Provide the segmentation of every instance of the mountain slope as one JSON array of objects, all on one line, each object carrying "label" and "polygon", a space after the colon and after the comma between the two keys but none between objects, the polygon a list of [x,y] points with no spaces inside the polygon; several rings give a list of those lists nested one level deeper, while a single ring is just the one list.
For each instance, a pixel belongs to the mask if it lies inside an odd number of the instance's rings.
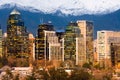
[{"label": "mountain slope", "polygon": [[[74,16],[63,16],[65,15],[60,16],[60,12],[59,11],[55,14],[51,14],[37,13],[33,13],[28,11],[22,10],[20,8],[19,12],[20,10],[23,19],[25,23],[25,26],[27,26],[27,30],[30,32],[32,32],[35,36],[39,23],[40,25],[41,21],[43,22],[52,21],[53,25],[54,25],[56,30],[63,30],[70,21],[85,20],[89,20],[94,22],[94,26],[95,34],[96,36],[96,31],[101,30],[120,30],[120,10],[116,11],[116,12],[104,15],[90,15]],[[6,31],[6,25],[9,14],[12,10],[12,8],[3,8],[5,9],[0,9],[0,23],[2,27],[3,30]]]}]

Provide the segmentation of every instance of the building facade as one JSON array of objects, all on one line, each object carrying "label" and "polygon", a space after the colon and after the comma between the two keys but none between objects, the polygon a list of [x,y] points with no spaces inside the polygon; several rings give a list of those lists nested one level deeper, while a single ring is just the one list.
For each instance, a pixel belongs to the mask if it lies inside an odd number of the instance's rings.
[{"label": "building facade", "polygon": [[110,44],[112,44],[116,45],[114,44],[120,44],[120,32],[112,31],[108,31],[102,30],[104,31],[98,31],[97,34],[97,43],[98,41],[97,46],[98,60],[101,64],[101,66],[106,66],[104,67],[108,66],[108,62],[110,67],[111,65],[111,61],[113,53],[112,55],[111,52],[112,49],[111,47],[112,45]]},{"label": "building facade", "polygon": [[27,55],[25,54],[28,53],[29,49],[28,51],[28,34],[26,30],[26,26],[25,28],[24,23],[21,17],[21,16],[20,12],[15,9],[10,13],[7,23],[7,45],[6,43],[7,47],[7,55],[10,56],[8,55],[13,55],[17,57],[19,56],[20,58],[21,54]]},{"label": "building facade", "polygon": [[80,30],[78,26],[77,27],[77,23],[71,22],[70,22],[68,26],[67,25],[66,29],[64,37],[64,40],[63,38],[64,42],[64,54],[63,52],[64,56],[64,61],[71,61],[72,64],[77,65],[78,63],[78,47],[79,43],[78,45],[79,41],[78,42],[80,35]]},{"label": "building facade", "polygon": [[88,62],[92,62],[93,60],[93,29],[94,31],[93,27],[94,29],[93,22],[88,21],[84,20],[81,20],[77,21],[77,23],[78,24],[80,31],[81,29],[81,34],[83,38],[83,42],[84,46],[83,45],[84,49],[84,53],[86,54],[86,61]]},{"label": "building facade", "polygon": [[110,55],[111,59],[111,66],[113,67],[120,68],[120,43],[111,43],[110,47],[111,57]]},{"label": "building facade", "polygon": [[46,59],[50,60],[48,61],[55,60],[61,61],[62,59],[61,46],[59,42],[59,40],[57,36],[56,37],[56,32],[54,31],[44,31],[45,35],[45,42],[46,50],[45,48],[46,52],[45,50],[46,54]]},{"label": "building facade", "polygon": [[41,60],[43,59],[48,60],[52,60],[57,59],[55,60],[59,60],[62,58],[58,55],[61,55],[60,50],[60,46],[61,46],[59,42],[59,40],[57,36],[55,30],[54,32],[54,28],[53,25],[49,24],[50,23],[47,23],[39,25],[38,31],[36,32],[38,32],[38,36],[36,37],[35,46],[35,58]]}]

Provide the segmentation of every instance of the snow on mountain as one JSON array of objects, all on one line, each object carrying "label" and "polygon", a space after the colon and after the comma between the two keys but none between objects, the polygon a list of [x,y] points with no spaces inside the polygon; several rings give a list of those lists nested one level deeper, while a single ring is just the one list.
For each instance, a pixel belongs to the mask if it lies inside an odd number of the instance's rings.
[{"label": "snow on mountain", "polygon": [[0,9],[12,7],[16,6],[15,5],[21,9],[26,10],[33,12],[42,12],[48,14],[53,14],[57,12],[60,12],[65,15],[75,15],[75,16],[87,14],[94,14],[92,15],[105,14],[110,13],[116,11],[120,9],[120,0],[0,0]]}]

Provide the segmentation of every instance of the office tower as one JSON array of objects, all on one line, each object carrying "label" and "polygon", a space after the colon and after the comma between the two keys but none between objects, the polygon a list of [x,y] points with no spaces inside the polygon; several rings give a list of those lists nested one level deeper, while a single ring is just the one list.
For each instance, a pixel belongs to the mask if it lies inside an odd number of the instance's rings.
[{"label": "office tower", "polygon": [[45,46],[45,54],[46,52],[45,58],[50,61],[56,61],[54,60],[61,61],[62,59],[61,46],[59,42],[59,40],[57,36],[56,37],[56,32],[54,31],[44,31],[45,35],[44,34],[45,38],[44,41],[45,39],[45,44],[44,42]]},{"label": "office tower", "polygon": [[111,57],[110,55],[111,59],[111,66],[113,67],[120,68],[120,41],[119,39],[119,43],[111,43],[110,47],[110,51]]},{"label": "office tower", "polygon": [[28,49],[28,33],[26,31],[26,26],[25,28],[24,23],[21,17],[21,16],[20,12],[15,9],[10,13],[7,23],[7,52],[8,56],[11,55],[13,55],[17,57],[18,56],[23,56],[23,53],[27,58],[27,56],[26,52],[27,54],[29,50]]},{"label": "office tower", "polygon": [[97,43],[98,41],[97,46],[97,51],[99,58],[98,56],[98,60],[100,63],[101,67],[111,67],[111,64],[112,54],[114,58],[114,54],[111,52],[113,45],[119,45],[120,43],[120,32],[113,31],[109,31],[103,30],[102,31],[98,31],[97,34]]},{"label": "office tower", "polygon": [[64,56],[64,61],[68,62],[67,61],[69,62],[69,60],[71,64],[77,65],[78,64],[77,59],[78,61],[78,41],[79,43],[78,39],[80,36],[80,30],[78,26],[77,27],[77,23],[71,22],[70,22],[68,26],[67,25],[66,29],[64,37],[64,40],[63,38],[64,42],[64,54],[63,52]]},{"label": "office tower", "polygon": [[40,24],[38,27],[37,34],[35,41],[35,58],[41,60],[41,59],[45,59],[45,55],[44,57],[45,53],[44,50],[45,52],[45,43],[44,45],[45,41],[44,38],[45,40],[45,31],[44,33],[45,29],[47,31],[54,31],[53,25],[52,25],[49,23],[42,23],[44,24]]},{"label": "office tower", "polygon": [[2,56],[2,30],[0,25],[0,56]]},{"label": "office tower", "polygon": [[77,21],[77,23],[81,31],[81,34],[83,37],[84,48],[86,56],[86,60],[88,63],[93,61],[93,22],[88,21],[84,20],[81,20]]}]

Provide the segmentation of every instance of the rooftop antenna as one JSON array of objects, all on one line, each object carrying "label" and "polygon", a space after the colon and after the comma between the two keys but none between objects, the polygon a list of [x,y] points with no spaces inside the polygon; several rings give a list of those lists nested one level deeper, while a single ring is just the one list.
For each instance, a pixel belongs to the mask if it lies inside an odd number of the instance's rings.
[{"label": "rooftop antenna", "polygon": [[40,18],[40,22],[42,25],[43,21],[43,18]]}]

